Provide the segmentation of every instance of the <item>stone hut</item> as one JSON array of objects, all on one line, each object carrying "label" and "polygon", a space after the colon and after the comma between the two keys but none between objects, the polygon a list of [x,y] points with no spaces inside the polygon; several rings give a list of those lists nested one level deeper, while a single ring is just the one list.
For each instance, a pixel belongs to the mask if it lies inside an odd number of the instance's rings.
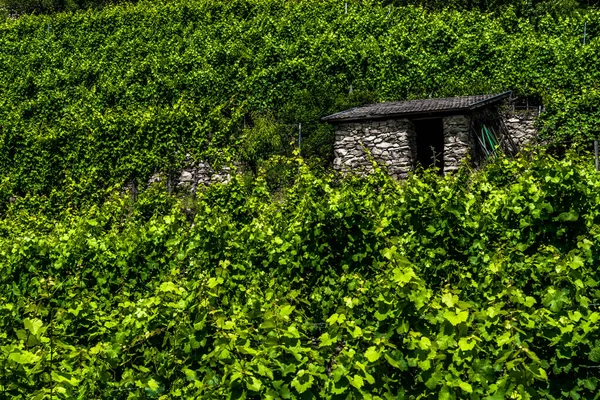
[{"label": "stone hut", "polygon": [[534,117],[530,114],[513,115],[505,105],[509,99],[511,92],[496,94],[380,103],[357,107],[327,116],[321,119],[335,125],[334,168],[343,171],[371,170],[371,165],[366,154],[368,149],[375,161],[386,165],[392,175],[398,178],[405,178],[411,170],[420,165],[424,167],[437,166],[442,174],[455,171],[467,157],[476,165],[499,152],[514,154],[535,136]]}]

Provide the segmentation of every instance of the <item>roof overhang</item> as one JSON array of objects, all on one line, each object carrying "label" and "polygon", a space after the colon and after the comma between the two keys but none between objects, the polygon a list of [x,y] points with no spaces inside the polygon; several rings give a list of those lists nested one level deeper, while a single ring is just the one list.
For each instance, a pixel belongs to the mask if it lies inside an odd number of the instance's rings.
[{"label": "roof overhang", "polygon": [[[321,118],[322,121],[336,124],[337,123],[372,120],[381,120],[407,118],[432,118],[460,114],[467,114],[484,107],[501,102],[512,94],[511,90],[495,95],[486,98],[461,107],[450,108],[430,110],[425,110],[402,112],[391,112],[383,114],[372,114],[368,113],[356,116],[352,116],[351,112],[380,105],[390,104],[392,103],[382,103],[356,107],[351,109],[332,114]],[[347,117],[342,116],[347,113],[351,115]],[[434,101],[438,99],[430,99]]]}]

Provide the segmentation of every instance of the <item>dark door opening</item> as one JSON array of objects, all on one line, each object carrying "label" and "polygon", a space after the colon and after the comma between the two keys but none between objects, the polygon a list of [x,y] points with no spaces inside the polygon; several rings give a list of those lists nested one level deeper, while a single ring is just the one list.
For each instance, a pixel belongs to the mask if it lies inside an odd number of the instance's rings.
[{"label": "dark door opening", "polygon": [[439,172],[443,173],[443,154],[444,146],[443,123],[442,118],[437,118],[433,119],[427,119],[414,121],[416,136],[417,158],[418,165],[419,165],[426,169],[434,165],[439,168]]}]

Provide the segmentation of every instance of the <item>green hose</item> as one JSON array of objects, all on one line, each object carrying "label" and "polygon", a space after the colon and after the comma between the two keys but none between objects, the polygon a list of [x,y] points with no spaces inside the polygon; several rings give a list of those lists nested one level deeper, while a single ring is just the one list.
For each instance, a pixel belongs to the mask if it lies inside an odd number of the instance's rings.
[{"label": "green hose", "polygon": [[500,146],[498,140],[492,130],[489,129],[485,124],[481,124],[481,139],[477,138],[479,140],[485,155],[487,159],[491,156],[497,156],[497,150]]}]

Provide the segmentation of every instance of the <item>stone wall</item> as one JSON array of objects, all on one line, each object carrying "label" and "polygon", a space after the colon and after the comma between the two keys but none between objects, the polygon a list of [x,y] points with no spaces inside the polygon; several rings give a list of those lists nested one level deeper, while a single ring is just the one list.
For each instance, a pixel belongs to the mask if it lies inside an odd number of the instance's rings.
[{"label": "stone wall", "polygon": [[538,113],[537,111],[524,111],[520,112],[512,111],[505,118],[506,127],[515,144],[519,150],[535,141],[537,134],[537,130],[535,127],[535,123]]},{"label": "stone wall", "polygon": [[391,175],[397,178],[406,178],[409,171],[413,169],[416,157],[416,143],[414,127],[413,123],[407,119],[396,119],[394,120],[381,120],[341,123],[335,126],[334,158],[334,168],[339,171],[350,172],[371,172],[372,167],[365,152],[365,148],[370,151],[375,161],[386,166]]},{"label": "stone wall", "polygon": [[[397,178],[405,178],[415,165],[417,152],[414,124],[408,119],[391,119],[389,120],[370,120],[337,124],[335,128],[334,157],[334,168],[339,171],[364,173],[371,171],[372,167],[365,153],[365,148],[371,152],[373,159],[382,165],[386,165],[390,173]],[[443,173],[455,172],[475,148],[475,139],[471,134],[471,117],[466,115],[451,115],[443,118],[444,150]],[[504,117],[507,129],[518,149],[534,141],[537,132],[534,125],[537,112],[513,113]]]},{"label": "stone wall", "polygon": [[231,172],[229,167],[223,167],[220,171],[216,171],[206,162],[201,161],[197,162],[193,162],[181,171],[176,184],[180,187],[185,187],[189,189],[193,192],[195,192],[198,186],[216,183],[228,182],[231,178],[230,172]]},{"label": "stone wall", "polygon": [[199,186],[208,185],[215,183],[219,183],[228,182],[231,178],[231,169],[228,167],[222,167],[219,171],[215,171],[207,162],[201,161],[194,161],[188,156],[186,159],[186,166],[181,170],[171,174],[157,173],[151,176],[148,183],[151,184],[157,182],[166,181],[167,186],[170,191],[176,188],[181,188],[189,191],[195,193]]},{"label": "stone wall", "polygon": [[444,173],[456,171],[460,166],[461,162],[470,154],[471,142],[469,133],[470,129],[470,118],[463,115],[455,115],[443,118],[444,148]]}]

